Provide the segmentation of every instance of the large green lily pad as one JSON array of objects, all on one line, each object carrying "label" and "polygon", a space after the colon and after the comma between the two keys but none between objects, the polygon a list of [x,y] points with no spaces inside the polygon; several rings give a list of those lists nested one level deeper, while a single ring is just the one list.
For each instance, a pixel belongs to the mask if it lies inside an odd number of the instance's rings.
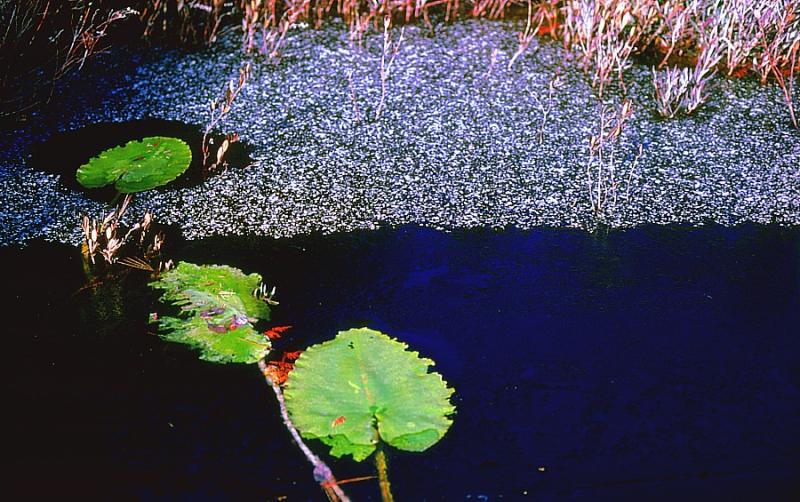
[{"label": "large green lily pad", "polygon": [[200,266],[182,261],[177,267],[162,275],[159,280],[150,284],[152,288],[163,290],[162,300],[180,307],[180,312],[175,316],[161,315],[158,319],[160,337],[170,341],[187,344],[200,350],[200,359],[220,363],[253,363],[266,356],[271,347],[269,340],[253,328],[253,324],[260,320],[269,320],[270,310],[267,304],[253,295],[253,291],[261,285],[261,276],[257,274],[246,275],[233,267],[210,265]]},{"label": "large green lily pad", "polygon": [[177,138],[165,137],[147,137],[140,140],[131,141],[122,146],[114,147],[104,151],[79,168],[76,173],[77,181],[86,188],[98,188],[113,184],[120,193],[130,193],[143,191],[167,184],[182,174],[191,165],[192,155],[190,147],[183,141]]},{"label": "large green lily pad", "polygon": [[450,416],[456,411],[449,400],[453,392],[437,373],[427,371],[434,361],[407,350],[407,345],[371,329],[363,328],[340,332],[335,339],[309,348],[297,361],[285,387],[286,404],[294,423],[304,437],[319,439],[331,447],[331,454],[338,457],[348,454],[361,461],[372,453],[380,440],[399,449],[410,451],[423,451],[441,439],[452,423]]}]

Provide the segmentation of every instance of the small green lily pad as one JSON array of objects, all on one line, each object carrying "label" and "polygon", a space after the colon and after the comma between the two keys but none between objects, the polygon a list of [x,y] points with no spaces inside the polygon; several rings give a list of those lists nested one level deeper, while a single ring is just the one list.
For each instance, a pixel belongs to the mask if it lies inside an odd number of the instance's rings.
[{"label": "small green lily pad", "polygon": [[120,193],[140,192],[164,185],[172,181],[182,174],[191,165],[192,155],[189,145],[177,138],[156,136],[131,141],[122,146],[114,147],[104,151],[79,168],[76,173],[77,181],[86,188],[98,188],[113,184]]}]

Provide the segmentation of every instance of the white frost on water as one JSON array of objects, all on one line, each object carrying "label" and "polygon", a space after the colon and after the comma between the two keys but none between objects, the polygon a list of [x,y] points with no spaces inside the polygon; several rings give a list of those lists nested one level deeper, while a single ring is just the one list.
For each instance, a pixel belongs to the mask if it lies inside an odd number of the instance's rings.
[{"label": "white frost on water", "polygon": [[[439,27],[434,38],[418,27],[408,27],[389,82],[385,111],[379,121],[371,120],[380,99],[380,36],[368,37],[362,46],[352,46],[342,25],[290,32],[285,56],[280,65],[256,60],[252,78],[220,130],[237,133],[253,147],[251,168],[223,173],[194,188],[137,194],[132,211],[153,210],[160,221],[179,225],[189,239],[216,234],[252,233],[276,236],[354,230],[413,223],[439,228],[484,226],[528,228],[541,225],[579,227],[592,220],[585,175],[587,137],[596,125],[597,105],[582,73],[561,63],[565,54],[556,43],[533,44],[509,71],[506,64],[516,48],[516,26],[509,22],[468,21]],[[647,223],[758,223],[800,224],[800,132],[792,129],[780,90],[750,82],[718,80],[707,107],[694,117],[668,121],[655,118],[647,67],[629,71],[628,91],[636,112],[622,139],[619,159],[631,159],[640,144],[646,148],[623,199],[609,222],[617,227]],[[79,239],[78,216],[81,212],[103,213],[107,208],[61,186],[53,176],[33,171],[25,165],[31,146],[51,133],[93,124],[153,117],[203,125],[209,102],[244,61],[234,33],[208,52],[194,54],[171,50],[140,52],[118,51],[87,66],[28,127],[0,137],[0,244],[37,237],[74,242]],[[562,68],[564,84],[554,97],[552,112],[540,142],[541,114],[539,105],[556,68]]]}]

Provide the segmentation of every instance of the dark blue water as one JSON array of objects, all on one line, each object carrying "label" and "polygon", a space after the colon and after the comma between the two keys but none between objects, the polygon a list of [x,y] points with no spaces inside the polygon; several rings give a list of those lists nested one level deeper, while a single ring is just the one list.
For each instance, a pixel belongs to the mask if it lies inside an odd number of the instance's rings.
[{"label": "dark blue water", "polygon": [[[436,368],[456,390],[454,426],[440,443],[424,454],[390,452],[390,474],[397,500],[792,500],[800,495],[800,230],[747,226],[732,228],[650,227],[598,236],[568,230],[438,232],[415,228],[277,241],[259,238],[217,238],[185,243],[174,251],[179,258],[202,263],[224,263],[260,273],[279,290],[274,322],[296,327],[280,346],[291,351],[334,336],[338,330],[367,325],[396,336],[438,363]],[[255,367],[204,364],[182,346],[170,345],[147,333],[146,314],[153,309],[150,294],[135,281],[70,296],[83,283],[77,251],[62,246],[35,244],[23,251],[6,247],[0,256],[7,273],[16,278],[6,312],[6,356],[3,385],[11,409],[4,412],[6,492],[34,497],[48,496],[161,500],[278,500],[324,500],[308,467],[280,425],[274,401]],[[339,479],[370,474],[372,465],[345,460],[329,462]],[[344,485],[355,500],[380,499],[374,482]],[[310,443],[319,454],[328,451],[319,443]]]}]

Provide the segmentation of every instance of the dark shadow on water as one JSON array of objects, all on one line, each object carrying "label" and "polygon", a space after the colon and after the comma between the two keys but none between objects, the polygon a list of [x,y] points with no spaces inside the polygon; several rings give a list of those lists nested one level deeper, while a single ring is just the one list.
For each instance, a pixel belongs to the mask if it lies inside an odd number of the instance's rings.
[{"label": "dark shadow on water", "polygon": [[[123,145],[129,141],[151,136],[163,136],[180,138],[190,146],[192,153],[192,162],[187,170],[175,180],[154,190],[168,190],[195,186],[206,180],[210,175],[204,171],[202,164],[202,127],[179,122],[156,119],[146,119],[129,122],[95,124],[80,129],[55,135],[33,147],[29,166],[34,169],[60,176],[61,183],[69,189],[83,193],[89,198],[105,202],[112,200],[117,193],[112,186],[98,189],[87,189],[78,183],[75,174],[79,167],[108,148]],[[226,157],[230,169],[240,169],[249,166],[251,147],[240,141],[230,145]],[[224,139],[224,135],[214,134],[211,149],[212,155],[216,156],[216,146]]]},{"label": "dark shadow on water", "polygon": [[[391,476],[398,500],[742,500],[791,500],[800,488],[800,336],[800,229],[752,226],[708,228],[648,227],[596,236],[569,230],[437,232],[416,227],[282,240],[259,238],[213,238],[183,243],[175,252],[176,258],[203,263],[223,263],[261,274],[280,300],[272,322],[295,326],[276,348],[293,350],[333,337],[338,330],[367,325],[394,335],[437,363],[436,368],[455,389],[456,417],[448,436],[425,454],[390,452]],[[82,284],[81,264],[75,248],[34,242],[28,249],[1,248],[0,263],[16,280],[7,300],[4,393],[12,408],[4,413],[6,472],[12,480],[6,494],[162,499],[324,500],[307,465],[280,424],[274,402],[255,367],[205,364],[184,347],[162,342],[145,322],[156,298],[139,281],[72,295]],[[330,463],[339,479],[370,474],[372,464],[333,459]],[[380,500],[374,483],[345,485],[355,500]],[[327,459],[326,448],[312,440],[311,447]]]}]

